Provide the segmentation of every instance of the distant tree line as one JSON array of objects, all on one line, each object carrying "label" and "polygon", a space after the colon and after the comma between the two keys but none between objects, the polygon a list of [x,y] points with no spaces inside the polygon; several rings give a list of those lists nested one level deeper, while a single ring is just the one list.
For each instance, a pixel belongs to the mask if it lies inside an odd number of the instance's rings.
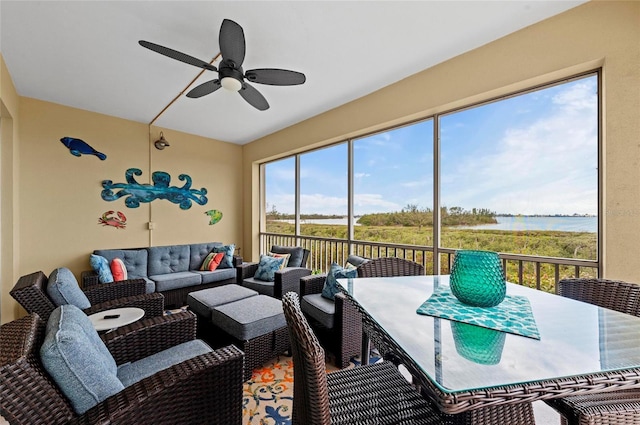
[{"label": "distant tree line", "polygon": [[[358,224],[370,226],[393,226],[416,227],[420,228],[433,225],[433,210],[430,208],[420,208],[414,204],[409,204],[398,212],[366,214],[358,219]],[[495,212],[485,208],[466,210],[460,207],[450,207],[443,206],[440,210],[441,221],[442,225],[449,226],[469,226],[483,224],[493,224],[497,223]]]},{"label": "distant tree line", "polygon": [[[359,225],[372,226],[392,226],[415,227],[420,228],[433,225],[433,212],[431,208],[421,208],[415,204],[409,204],[398,212],[379,213],[367,214],[361,216],[358,221]],[[493,224],[497,223],[495,212],[485,208],[466,210],[460,207],[450,207],[443,206],[441,209],[441,224],[447,226],[470,226],[482,224]],[[272,205],[270,210],[266,214],[266,220],[291,220],[295,218],[295,214],[287,214],[278,212],[275,205]],[[310,214],[301,214],[301,220],[310,219],[324,219],[341,218],[344,216],[338,215]]]}]

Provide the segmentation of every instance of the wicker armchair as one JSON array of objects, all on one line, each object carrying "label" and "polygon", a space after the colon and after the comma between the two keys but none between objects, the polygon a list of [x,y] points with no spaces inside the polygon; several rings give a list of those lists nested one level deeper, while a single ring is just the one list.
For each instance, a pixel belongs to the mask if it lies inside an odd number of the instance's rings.
[{"label": "wicker armchair", "polygon": [[[35,313],[0,326],[0,414],[12,424],[22,425],[55,424],[155,424],[204,423],[214,425],[240,424],[242,417],[242,387],[243,353],[233,345],[201,355],[168,368],[129,386],[80,415],[74,412],[69,401],[62,393],[42,365],[39,355],[45,332],[45,324]],[[185,312],[168,316],[145,319],[101,336],[118,365],[133,361],[195,338],[196,317],[191,313]]]},{"label": "wicker armchair", "polygon": [[384,362],[351,369],[340,370],[327,375],[324,357],[324,352],[300,308],[298,295],[293,292],[283,295],[283,308],[289,331],[292,347],[294,367],[293,425],[357,424],[361,423],[392,424],[446,424],[445,416],[430,405],[406,380],[392,364]]},{"label": "wicker armchair", "polygon": [[[302,308],[324,346],[336,356],[336,366],[343,368],[348,365],[351,357],[360,354],[362,338],[362,318],[356,307],[348,300],[344,294],[337,294],[333,303],[325,298],[319,298],[317,294],[321,294],[326,278],[326,274],[303,277],[300,281],[300,295],[303,299]],[[358,277],[380,277],[418,275],[424,275],[424,267],[412,261],[394,257],[383,257],[364,261],[357,266]],[[333,310],[333,321],[321,321],[314,317],[313,309],[320,303],[325,305],[324,310]],[[310,302],[310,298],[303,298],[312,294],[316,299]]]},{"label": "wicker armchair", "polygon": [[[141,279],[134,279],[111,283],[90,285],[82,289],[92,305],[83,311],[88,315],[98,312],[121,307],[137,307],[145,310],[145,318],[164,315],[164,298],[160,293],[145,294],[145,281]],[[41,270],[21,277],[10,292],[11,296],[29,313],[37,313],[44,321],[48,318],[53,310],[57,307],[48,295],[46,289],[48,278]]]},{"label": "wicker armchair", "polygon": [[[598,394],[573,396],[564,398],[547,400],[546,403],[558,411],[562,416],[562,424],[578,425],[615,424],[625,425],[640,424],[640,390],[624,390]],[[619,281],[601,279],[576,278],[559,280],[557,290],[559,295],[590,303],[602,307],[637,316],[640,316],[640,285]]]},{"label": "wicker armchair", "polygon": [[311,251],[300,247],[285,247],[273,246],[270,252],[279,253],[289,253],[298,250],[300,254],[298,260],[292,264],[292,260],[289,261],[289,265],[283,269],[276,272],[274,281],[270,282],[258,281],[254,276],[258,268],[259,263],[255,262],[247,262],[237,266],[237,282],[241,285],[257,291],[262,294],[281,299],[284,294],[291,291],[299,293],[299,282],[302,277],[311,275],[311,270],[305,267]]}]

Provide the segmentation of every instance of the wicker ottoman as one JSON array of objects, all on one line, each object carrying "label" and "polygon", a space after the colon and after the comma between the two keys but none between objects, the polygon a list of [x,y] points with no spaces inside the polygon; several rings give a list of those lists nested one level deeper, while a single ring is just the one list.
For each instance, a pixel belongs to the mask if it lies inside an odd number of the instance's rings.
[{"label": "wicker ottoman", "polygon": [[261,366],[267,361],[289,350],[290,346],[288,331],[281,301],[265,295],[249,296],[240,300],[217,306],[212,310],[211,319],[213,326],[232,338],[232,342],[244,351],[245,357],[244,380],[248,380],[251,376],[254,369]]}]

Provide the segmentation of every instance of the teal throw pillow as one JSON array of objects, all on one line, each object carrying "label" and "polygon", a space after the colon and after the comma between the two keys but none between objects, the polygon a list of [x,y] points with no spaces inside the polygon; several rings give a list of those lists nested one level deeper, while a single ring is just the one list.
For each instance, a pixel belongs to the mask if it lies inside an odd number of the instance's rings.
[{"label": "teal throw pillow", "polygon": [[99,282],[104,283],[115,282],[111,271],[109,262],[105,257],[93,254],[90,254],[90,264],[93,270],[97,273]]},{"label": "teal throw pillow", "polygon": [[254,276],[255,279],[265,281],[274,281],[275,277],[275,272],[279,270],[285,259],[286,258],[278,258],[267,255],[261,255],[259,264],[256,272]]},{"label": "teal throw pillow", "polygon": [[328,299],[334,300],[337,293],[340,292],[339,285],[336,279],[345,278],[357,278],[357,269],[343,269],[340,265],[336,263],[332,263],[329,272],[328,272],[322,292],[322,296]]},{"label": "teal throw pillow", "polygon": [[225,268],[233,268],[233,257],[235,249],[235,244],[228,244],[230,245],[216,246],[214,247],[211,252],[218,253],[224,253],[224,257],[221,262],[218,268],[222,269]]}]

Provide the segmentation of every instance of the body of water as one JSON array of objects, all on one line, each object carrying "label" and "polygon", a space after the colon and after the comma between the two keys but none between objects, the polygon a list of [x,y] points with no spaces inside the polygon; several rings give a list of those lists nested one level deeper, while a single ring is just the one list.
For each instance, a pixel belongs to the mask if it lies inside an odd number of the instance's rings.
[{"label": "body of water", "polygon": [[557,231],[580,232],[588,232],[597,233],[598,218],[591,216],[586,217],[578,216],[502,216],[496,216],[497,224],[487,224],[483,225],[460,227],[462,228],[496,230],[510,230],[515,231],[536,230]]},{"label": "body of water", "polygon": [[[496,216],[498,224],[489,224],[473,226],[461,226],[458,228],[497,230],[509,230],[514,231],[537,230],[579,232],[597,232],[598,221],[598,217],[566,216]],[[347,218],[337,218],[333,219],[312,219],[302,220],[300,224],[314,224],[343,225],[347,225]],[[294,220],[280,220],[289,223],[294,223]]]}]

